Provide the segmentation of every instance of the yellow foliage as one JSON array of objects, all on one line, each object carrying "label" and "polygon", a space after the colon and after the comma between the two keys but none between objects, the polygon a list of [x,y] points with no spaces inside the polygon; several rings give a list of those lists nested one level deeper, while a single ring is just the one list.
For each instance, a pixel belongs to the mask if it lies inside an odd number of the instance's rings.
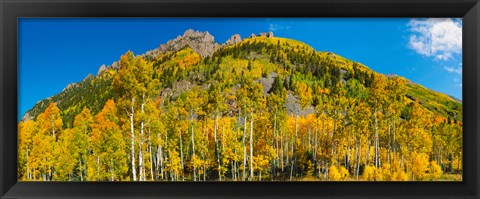
[{"label": "yellow foliage", "polygon": [[408,179],[408,177],[404,171],[401,170],[393,172],[392,179],[394,181],[407,181]]},{"label": "yellow foliage", "polygon": [[384,180],[384,177],[381,169],[377,168],[374,168],[374,179],[372,180],[376,181],[380,181]]},{"label": "yellow foliage", "polygon": [[390,175],[392,181],[404,181],[408,180],[408,177],[399,161],[394,161],[391,166],[391,177]]},{"label": "yellow foliage", "polygon": [[255,171],[262,172],[269,168],[268,167],[269,162],[267,158],[263,155],[258,155],[253,157],[253,167]]},{"label": "yellow foliage", "polygon": [[312,93],[312,89],[306,84],[303,82],[301,82],[296,84],[296,92],[299,96],[300,106],[301,104],[302,108],[306,108],[307,106],[311,104],[313,97]]},{"label": "yellow foliage", "polygon": [[429,162],[428,155],[424,153],[418,153],[420,154],[414,153],[414,157],[413,164],[411,169],[414,176],[416,180],[420,180],[424,178],[428,170]]},{"label": "yellow foliage", "polygon": [[390,164],[386,163],[384,165],[383,163],[381,170],[381,174],[383,178],[383,180],[392,180],[393,176],[392,175],[391,169],[392,169]]},{"label": "yellow foliage", "polygon": [[442,174],[443,172],[441,168],[437,163],[436,161],[431,161],[430,164],[429,172],[433,178],[439,178]]},{"label": "yellow foliage", "polygon": [[342,177],[339,171],[336,166],[333,165],[329,167],[329,171],[328,176],[329,180],[336,181],[338,181],[342,179]]},{"label": "yellow foliage", "polygon": [[365,181],[366,180],[370,181],[375,179],[375,169],[376,171],[375,167],[371,166],[367,166],[369,165],[365,166],[364,173],[363,171],[362,177]]},{"label": "yellow foliage", "polygon": [[347,180],[349,176],[349,171],[343,166],[341,166],[339,172],[341,180]]},{"label": "yellow foliage", "polygon": [[460,170],[464,169],[462,167],[462,163],[461,158],[460,158],[457,156],[456,155],[452,161],[453,169],[456,170]]}]

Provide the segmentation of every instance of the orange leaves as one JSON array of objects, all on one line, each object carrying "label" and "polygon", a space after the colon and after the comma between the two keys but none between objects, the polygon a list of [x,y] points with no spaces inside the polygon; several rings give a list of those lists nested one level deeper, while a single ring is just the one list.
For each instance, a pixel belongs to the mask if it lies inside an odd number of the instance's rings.
[{"label": "orange leaves", "polygon": [[113,127],[115,123],[118,119],[116,115],[117,113],[117,109],[113,100],[108,100],[100,113],[95,116],[95,123],[93,126],[94,128],[104,130]]},{"label": "orange leaves", "polygon": [[44,113],[39,115],[37,120],[39,120],[41,125],[42,131],[46,133],[48,133],[56,139],[61,131],[62,127],[62,120],[60,116],[60,111],[59,109],[54,102],[51,102],[47,108],[44,112]]},{"label": "orange leaves", "polygon": [[174,59],[176,63],[182,70],[186,70],[190,68],[192,66],[196,64],[201,60],[201,56],[189,48],[184,48],[186,49],[177,52]]},{"label": "orange leaves", "polygon": [[434,124],[439,124],[444,122],[447,120],[445,118],[439,115],[435,115],[433,119]]},{"label": "orange leaves", "polygon": [[331,92],[330,91],[328,88],[322,88],[319,86],[317,86],[317,92],[318,94],[327,95]]},{"label": "orange leaves", "polygon": [[108,100],[101,112],[95,116],[95,122],[92,126],[92,133],[90,139],[92,154],[88,160],[88,164],[89,170],[87,178],[90,180],[108,180],[113,181],[122,179],[125,172],[127,171],[126,156],[125,147],[126,149],[126,143],[120,128],[118,125],[117,109],[114,100]]}]

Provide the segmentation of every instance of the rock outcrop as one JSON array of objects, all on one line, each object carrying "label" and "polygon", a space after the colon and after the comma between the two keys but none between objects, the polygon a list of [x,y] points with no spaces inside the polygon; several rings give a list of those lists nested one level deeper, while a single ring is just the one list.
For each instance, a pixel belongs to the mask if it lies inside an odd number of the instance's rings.
[{"label": "rock outcrop", "polygon": [[102,64],[99,68],[96,76],[99,76],[100,75],[105,71],[109,69],[113,69],[118,71],[120,68],[120,63],[116,61],[117,62],[113,62],[111,65],[107,66],[104,64]]},{"label": "rock outcrop", "polygon": [[159,48],[146,52],[144,56],[149,57],[154,57],[160,53],[171,51],[177,51],[187,46],[203,57],[207,57],[210,56],[217,50],[222,46],[215,42],[213,37],[208,31],[206,32],[195,31],[190,29],[186,31],[185,30],[184,34],[174,39],[169,41],[165,44],[160,45]]},{"label": "rock outcrop", "polygon": [[99,69],[97,73],[97,76],[101,74],[101,72],[102,74],[104,70],[105,71],[107,69],[105,65],[106,64],[102,64]]},{"label": "rock outcrop", "polygon": [[273,36],[273,31],[272,33],[271,31],[267,33],[267,37],[271,38],[275,36]]},{"label": "rock outcrop", "polygon": [[275,72],[271,72],[267,77],[262,77],[255,82],[257,82],[261,84],[264,92],[263,91],[263,95],[269,95],[268,93],[272,87],[275,77],[276,77],[279,75]]},{"label": "rock outcrop", "polygon": [[119,70],[120,68],[120,63],[118,62],[113,62],[111,66],[108,67],[111,67],[112,69]]},{"label": "rock outcrop", "polygon": [[78,86],[76,83],[70,83],[72,84],[68,84],[62,91],[63,92],[70,89],[75,87]]},{"label": "rock outcrop", "polygon": [[285,108],[287,109],[287,114],[292,115],[304,116],[315,113],[314,112],[314,107],[311,105],[305,108],[302,108],[297,98],[292,92],[289,92],[287,98],[287,100],[285,104]]},{"label": "rock outcrop", "polygon": [[271,32],[262,32],[258,35],[255,35],[253,32],[250,37],[251,38],[253,38],[258,36],[263,37],[272,38],[274,37],[273,32],[269,31]]},{"label": "rock outcrop", "polygon": [[242,42],[242,39],[240,35],[239,34],[235,34],[231,36],[225,43],[225,45],[231,45]]}]

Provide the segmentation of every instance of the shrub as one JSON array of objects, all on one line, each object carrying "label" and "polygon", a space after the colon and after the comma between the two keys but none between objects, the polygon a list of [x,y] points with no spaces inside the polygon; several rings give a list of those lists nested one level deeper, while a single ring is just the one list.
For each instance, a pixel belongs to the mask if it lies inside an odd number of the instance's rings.
[{"label": "shrub", "polygon": [[414,158],[412,168],[411,168],[413,175],[414,176],[416,180],[422,180],[425,176],[429,166],[429,159],[427,154],[423,153],[418,153],[420,154],[414,153]]},{"label": "shrub", "polygon": [[329,172],[328,174],[329,180],[336,181],[341,180],[341,175],[339,171],[336,166],[333,166],[333,165],[329,167]]},{"label": "shrub", "polygon": [[381,171],[381,175],[384,181],[385,180],[392,180],[393,176],[392,175],[391,169],[391,165],[387,163],[386,163],[382,165]]},{"label": "shrub", "polygon": [[362,178],[365,180],[370,180],[368,181],[374,180],[375,176],[374,178],[375,169],[376,171],[375,167],[371,166],[365,166],[364,173],[363,171]]},{"label": "shrub", "polygon": [[341,166],[339,172],[341,180],[347,180],[349,176],[349,171],[343,166]]},{"label": "shrub", "polygon": [[431,174],[432,178],[436,179],[440,177],[443,173],[442,169],[441,168],[437,163],[436,161],[431,161],[430,164],[429,173]]},{"label": "shrub", "polygon": [[396,181],[407,181],[408,179],[408,177],[404,171],[400,170],[399,171],[395,171],[392,176],[394,178],[391,180]]}]

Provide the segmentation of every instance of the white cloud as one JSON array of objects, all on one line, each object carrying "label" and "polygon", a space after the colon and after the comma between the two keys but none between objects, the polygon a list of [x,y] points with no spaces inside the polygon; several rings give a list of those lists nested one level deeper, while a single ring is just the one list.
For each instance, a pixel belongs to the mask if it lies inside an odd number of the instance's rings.
[{"label": "white cloud", "polygon": [[461,88],[462,86],[462,80],[461,80],[457,78],[453,78],[453,81],[454,85]]},{"label": "white cloud", "polygon": [[462,74],[462,68],[460,67],[456,68],[452,67],[449,67],[445,66],[444,69],[449,72],[452,73]]},{"label": "white cloud", "polygon": [[462,87],[462,83],[460,79],[456,78],[453,79],[453,80],[456,86],[461,87]]},{"label": "white cloud", "polygon": [[461,54],[462,50],[462,22],[460,19],[442,18],[431,18],[427,19],[412,19],[407,25],[412,33],[409,38],[409,46],[419,54],[429,57],[433,57],[437,60],[447,60],[452,59],[454,54]]},{"label": "white cloud", "polygon": [[286,26],[277,24],[269,24],[269,31],[285,30],[287,30],[291,28],[290,26]]}]

